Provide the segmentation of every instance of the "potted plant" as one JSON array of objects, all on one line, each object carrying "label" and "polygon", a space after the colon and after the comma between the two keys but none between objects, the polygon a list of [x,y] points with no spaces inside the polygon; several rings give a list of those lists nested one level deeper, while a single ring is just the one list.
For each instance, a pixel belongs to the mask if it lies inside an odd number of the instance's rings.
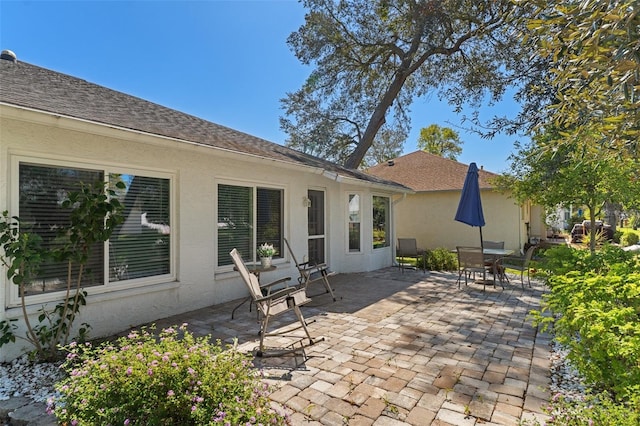
[{"label": "potted plant", "polygon": [[268,243],[264,243],[258,247],[257,252],[258,256],[260,257],[261,263],[264,268],[271,266],[271,262],[272,258],[276,251],[273,245]]}]

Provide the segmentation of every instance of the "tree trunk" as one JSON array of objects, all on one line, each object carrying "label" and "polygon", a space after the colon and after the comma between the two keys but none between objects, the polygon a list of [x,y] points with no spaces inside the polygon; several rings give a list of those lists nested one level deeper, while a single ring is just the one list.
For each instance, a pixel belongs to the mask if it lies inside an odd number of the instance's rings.
[{"label": "tree trunk", "polygon": [[385,122],[385,117],[394,100],[402,88],[408,75],[405,70],[400,70],[391,84],[385,93],[382,99],[375,109],[359,142],[355,149],[348,157],[344,165],[346,168],[357,169],[361,164],[367,152],[372,145],[375,137],[381,127]]}]

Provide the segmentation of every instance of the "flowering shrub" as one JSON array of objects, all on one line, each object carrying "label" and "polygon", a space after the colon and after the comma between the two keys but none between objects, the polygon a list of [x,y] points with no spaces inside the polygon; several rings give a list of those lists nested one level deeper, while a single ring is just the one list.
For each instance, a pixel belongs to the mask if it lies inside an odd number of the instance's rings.
[{"label": "flowering shrub", "polygon": [[68,353],[64,367],[70,375],[55,386],[61,395],[58,399],[49,401],[49,412],[53,412],[63,425],[210,425],[214,424],[235,425],[263,424],[276,425],[289,424],[289,418],[271,408],[268,397],[269,387],[261,382],[249,359],[232,347],[223,348],[219,342],[211,344],[208,337],[196,338],[186,330],[186,323],[179,328],[173,327],[162,330],[156,337],[154,327],[133,331],[127,337],[119,338],[115,344],[107,343],[95,348],[89,345],[72,344],[66,348]]},{"label": "flowering shrub", "polygon": [[275,255],[276,251],[273,245],[272,244],[264,243],[258,247],[257,252],[259,257],[271,257]]}]

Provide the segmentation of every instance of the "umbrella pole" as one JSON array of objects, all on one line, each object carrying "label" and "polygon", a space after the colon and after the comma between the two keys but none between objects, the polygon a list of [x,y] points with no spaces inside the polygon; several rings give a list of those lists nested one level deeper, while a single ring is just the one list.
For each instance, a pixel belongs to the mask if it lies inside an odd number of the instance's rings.
[{"label": "umbrella pole", "polygon": [[483,248],[483,246],[484,248],[483,243],[482,226],[479,227],[480,236],[481,248]]}]

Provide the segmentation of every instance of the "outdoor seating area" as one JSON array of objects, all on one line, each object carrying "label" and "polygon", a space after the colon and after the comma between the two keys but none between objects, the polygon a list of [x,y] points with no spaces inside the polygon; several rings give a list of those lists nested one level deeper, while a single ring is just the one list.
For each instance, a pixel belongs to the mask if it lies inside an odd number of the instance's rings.
[{"label": "outdoor seating area", "polygon": [[[485,423],[504,425],[518,424],[519,419],[545,418],[542,408],[549,399],[549,336],[532,327],[527,317],[530,309],[538,309],[543,286],[534,281],[532,289],[523,290],[520,286],[507,286],[504,290],[469,286],[459,290],[456,284],[457,274],[449,272],[400,271],[396,266],[366,273],[340,274],[333,277],[332,286],[342,297],[334,302],[329,293],[323,293],[300,305],[310,335],[326,339],[287,356],[254,358],[255,365],[263,371],[265,381],[279,388],[269,397],[290,414],[294,425],[322,420],[339,422],[347,418],[354,424],[371,424],[378,419],[386,418],[411,424],[430,424],[437,420],[444,424],[469,425]],[[231,343],[236,339],[241,351],[255,354],[261,347],[260,325],[254,313],[241,309],[233,321],[229,321],[229,314],[237,300],[157,321],[159,327],[185,323],[192,332]],[[280,331],[298,322],[294,309],[271,317],[269,323],[272,330]],[[285,336],[276,338],[276,343],[283,348],[292,341]]]}]

